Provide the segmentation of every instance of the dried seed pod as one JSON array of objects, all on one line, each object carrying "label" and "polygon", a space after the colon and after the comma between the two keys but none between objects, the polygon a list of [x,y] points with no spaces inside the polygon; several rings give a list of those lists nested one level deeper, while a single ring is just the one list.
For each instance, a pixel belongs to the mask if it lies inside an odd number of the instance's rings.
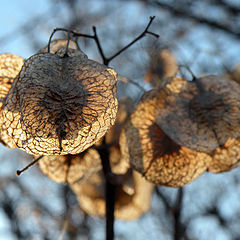
[{"label": "dried seed pod", "polygon": [[233,139],[229,138],[223,146],[218,148],[211,153],[212,159],[212,160],[208,167],[208,170],[214,173],[216,173],[228,171],[240,165],[240,141],[235,139]]},{"label": "dried seed pod", "polygon": [[2,114],[4,123],[2,127],[13,140],[18,147],[28,153],[36,155],[54,155],[77,154],[88,148],[101,138],[115,121],[118,103],[116,97],[116,84],[117,80],[115,71],[105,66],[87,58],[85,54],[78,50],[61,48],[55,54],[47,53],[41,53],[34,55],[25,61],[24,65],[18,77],[14,82],[2,109]]},{"label": "dried seed pod", "polygon": [[[0,108],[1,110],[4,101],[15,78],[19,73],[23,65],[24,61],[24,59],[18,56],[11,54],[1,54],[0,57]],[[15,148],[16,146],[10,137],[1,130],[0,133],[1,142],[10,148]],[[0,125],[2,125],[2,119],[0,116]]]},{"label": "dried seed pod", "polygon": [[[150,207],[152,194],[154,187],[154,185],[148,182],[138,173],[134,171],[133,173],[128,175],[127,178],[133,180],[133,192],[125,191],[124,183],[118,190],[116,195],[115,212],[115,217],[119,219],[126,220],[133,220],[139,218],[143,214],[148,211]],[[90,178],[84,182],[80,184],[72,184],[71,187],[77,196],[80,206],[86,213],[93,216],[104,217],[105,215],[105,208],[104,185],[104,178],[101,172],[95,174]]]},{"label": "dried seed pod", "polygon": [[[159,89],[150,91],[145,93],[123,130],[120,136],[120,145],[122,157],[129,161],[132,168],[139,172],[148,180],[156,184],[174,187],[179,187],[189,183],[202,174],[207,168],[208,164],[211,160],[210,156],[204,153],[198,152],[180,145],[173,141],[161,128],[156,121],[156,117],[164,108],[164,101],[169,92],[161,88]],[[175,79],[176,82],[181,79]]]},{"label": "dried seed pod", "polygon": [[8,92],[11,87],[13,81],[20,71],[23,65],[24,61],[24,59],[18,56],[11,54],[0,54],[0,108],[2,107],[3,101],[5,98]]},{"label": "dried seed pod", "polygon": [[134,108],[134,102],[129,98],[122,98],[121,100],[120,98],[119,105],[116,120],[114,126],[110,129],[109,130],[105,136],[107,145],[108,144],[112,144],[117,145],[118,143],[121,130],[122,127],[125,123],[128,117],[133,110]]},{"label": "dried seed pod", "polygon": [[222,146],[231,138],[236,139],[240,137],[240,123],[239,119],[240,113],[240,86],[235,82],[222,77],[212,76],[207,76],[198,79],[194,82],[188,82],[183,90],[176,94],[172,92],[165,97],[163,110],[158,113],[156,117],[156,121],[166,134],[177,143],[182,146],[185,146],[194,150],[205,152],[210,152]]},{"label": "dried seed pod", "polygon": [[[66,48],[68,43],[68,40],[62,39],[58,39],[51,41],[50,48],[50,53],[51,53],[55,54],[58,50],[62,48]],[[76,43],[77,42],[75,42],[71,40],[69,42],[68,48],[73,49],[78,49],[78,47]],[[47,53],[48,51],[48,45],[44,47],[37,52],[39,53]]]},{"label": "dried seed pod", "polygon": [[121,155],[119,145],[119,138],[121,130],[125,123],[128,117],[133,110],[133,101],[129,98],[122,98],[119,102],[119,106],[117,115],[115,123],[113,127],[106,133],[105,138],[106,142],[109,146],[109,157],[113,173],[118,174],[125,174],[129,168],[129,164],[121,158]]},{"label": "dried seed pod", "polygon": [[161,83],[162,79],[175,76],[178,70],[178,67],[177,62],[173,54],[167,49],[162,49],[160,52],[152,57],[150,65],[144,78],[145,82],[150,82],[153,86],[157,88]]},{"label": "dried seed pod", "polygon": [[226,77],[227,77],[237,82],[238,83],[240,83],[240,64],[236,66],[233,70],[233,71],[227,74],[226,73]]},{"label": "dried seed pod", "polygon": [[56,156],[58,155],[50,156],[43,156],[39,161],[39,166],[42,172],[51,179],[56,182],[63,182],[73,184],[77,182],[79,183],[90,177],[94,173],[102,169],[100,156],[96,150],[90,148],[80,154],[76,155],[72,155]]}]

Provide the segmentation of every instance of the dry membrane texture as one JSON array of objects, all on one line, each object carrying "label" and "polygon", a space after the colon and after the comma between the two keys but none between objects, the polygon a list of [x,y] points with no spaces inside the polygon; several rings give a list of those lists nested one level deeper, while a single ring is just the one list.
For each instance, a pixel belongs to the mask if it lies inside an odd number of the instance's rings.
[{"label": "dry membrane texture", "polygon": [[[133,173],[126,175],[126,181],[132,181],[132,188],[129,189],[126,182],[122,185],[118,187],[116,195],[115,212],[115,217],[119,219],[126,220],[134,220],[138,218],[143,214],[149,210],[151,203],[152,194],[154,187],[154,185],[148,182],[137,172],[133,171]],[[80,184],[72,184],[71,187],[74,192],[77,196],[81,209],[91,216],[105,217],[105,208],[104,185],[104,179],[103,175],[101,172],[94,174],[93,173],[92,177],[85,181]]]},{"label": "dry membrane texture", "polygon": [[[234,122],[238,122],[240,118],[238,112],[236,112],[234,117],[230,114],[235,112],[233,111],[229,111],[230,116],[225,116],[228,117],[228,125],[232,126],[233,130],[225,133],[229,133],[229,137],[223,145],[218,147],[214,150],[209,152],[209,154],[212,158],[212,159],[208,166],[208,171],[212,172],[217,173],[230,170],[236,167],[240,164],[240,143],[239,138],[232,138],[231,135],[235,127],[237,128],[236,133],[238,129]],[[161,87],[162,87],[168,90],[168,95],[172,95],[173,99],[176,95],[174,94],[180,94],[185,91],[185,90],[189,84],[186,80],[178,78],[174,78],[170,79],[163,79]],[[222,115],[221,111],[223,111],[221,107],[215,106],[210,100],[208,108],[205,100],[199,98],[200,104],[206,104],[206,108],[202,114],[206,114],[205,117],[213,111],[214,107],[216,107],[215,112],[215,116]],[[220,88],[225,86],[228,82],[222,85],[221,84],[221,79],[220,82],[217,82],[219,86],[217,87],[219,90],[217,91],[225,91]],[[198,141],[208,141],[208,137],[206,133],[205,139],[200,137]],[[214,82],[211,81],[212,77],[214,79],[218,78],[210,76],[209,88]],[[199,142],[198,145],[207,145],[207,143]],[[238,105],[236,98],[232,103]],[[189,124],[189,128],[195,127],[190,124]],[[206,81],[205,84],[208,84],[208,77]],[[213,84],[214,88],[212,89],[217,89]],[[227,91],[224,95],[228,95]],[[229,95],[233,94],[229,91]],[[219,96],[219,101],[222,99]],[[221,117],[219,121],[222,121]],[[226,81],[227,79],[223,80]],[[200,102],[203,101],[203,103]]]},{"label": "dry membrane texture", "polygon": [[160,111],[156,118],[158,124],[168,136],[181,146],[185,146],[194,150],[205,152],[211,152],[218,148],[223,146],[229,139],[234,139],[239,140],[240,134],[240,85],[233,81],[222,77],[212,76],[205,76],[205,77],[197,79],[193,82],[188,82],[180,92],[176,94],[171,92],[165,97],[162,111]]},{"label": "dry membrane texture", "polygon": [[225,172],[223,171],[228,171],[240,165],[240,141],[235,139],[229,138],[226,142],[222,147],[219,147],[210,154],[212,156],[212,160],[208,167],[208,170],[214,173]]},{"label": "dry membrane texture", "polygon": [[0,54],[0,107],[2,107],[3,101],[5,98],[8,92],[11,87],[12,82],[13,82],[15,77],[17,76],[21,69],[23,65],[24,61],[24,59],[18,56],[11,54]]},{"label": "dry membrane texture", "polygon": [[[67,48],[68,40],[64,39],[55,39],[57,40],[52,40],[50,44],[50,53],[51,53],[55,54],[59,49],[64,48],[66,49]],[[71,40],[69,42],[68,48],[73,49],[78,49],[78,47],[76,43],[77,42],[75,42]],[[48,51],[48,45],[44,47],[37,52],[39,53],[47,53]]]},{"label": "dry membrane texture", "polygon": [[107,142],[105,143],[109,145],[109,157],[111,165],[112,171],[116,174],[122,174],[126,173],[129,168],[129,163],[124,160],[121,156],[120,148],[119,143],[119,137],[122,129],[127,119],[134,108],[133,105],[133,101],[129,98],[124,98],[120,99],[119,104],[116,120],[114,126],[110,129],[108,131],[105,136],[105,141]]},{"label": "dry membrane texture", "polygon": [[[24,59],[18,56],[11,54],[1,54],[0,57],[0,108],[1,110],[4,101],[15,78],[19,73],[23,65],[24,61]],[[11,138],[8,137],[8,135],[3,134],[1,130],[0,133],[1,142],[7,146],[11,148],[15,148],[16,147],[14,143]],[[0,117],[0,123],[2,126],[2,117]]]},{"label": "dry membrane texture", "polygon": [[39,161],[39,166],[42,172],[51,179],[56,182],[62,182],[72,184],[79,183],[90,177],[93,174],[97,172],[102,169],[100,156],[96,150],[90,148],[82,153],[75,155],[65,155],[57,156],[59,155],[47,156],[43,156]]},{"label": "dry membrane texture", "polygon": [[[161,128],[156,121],[156,116],[164,109],[164,99],[166,98],[168,90],[172,88],[172,91],[177,92],[181,89],[181,84],[176,87],[173,86],[169,83],[166,84],[166,89],[159,89],[150,91],[145,93],[123,130],[120,136],[120,145],[122,157],[128,161],[133,168],[139,172],[148,180],[156,184],[174,187],[179,187],[189,183],[202,174],[207,168],[208,164],[211,160],[210,156],[204,153],[193,150],[178,144],[169,137]],[[178,83],[182,80],[175,78],[174,82]]]},{"label": "dry membrane texture", "polygon": [[66,52],[66,48],[62,48],[55,53],[39,53],[26,60],[22,69],[18,77],[13,83],[2,109],[2,113],[3,123],[2,128],[5,134],[12,138],[17,147],[31,154],[38,155],[56,155],[77,154],[83,151],[92,145],[104,135],[110,126],[114,124],[117,112],[116,85],[117,80],[115,71],[105,66],[87,58],[85,54],[78,50],[70,49]]}]

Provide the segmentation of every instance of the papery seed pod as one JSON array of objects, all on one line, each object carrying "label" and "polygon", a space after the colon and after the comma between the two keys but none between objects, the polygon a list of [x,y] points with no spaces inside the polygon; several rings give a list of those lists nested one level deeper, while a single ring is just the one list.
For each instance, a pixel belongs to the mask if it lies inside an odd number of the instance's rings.
[{"label": "papery seed pod", "polygon": [[28,153],[36,155],[54,155],[77,154],[88,148],[100,139],[114,123],[117,111],[116,86],[117,78],[114,70],[87,58],[85,54],[78,50],[61,48],[56,54],[46,53],[41,53],[34,55],[25,61],[24,65],[18,77],[14,82],[2,109],[2,116],[4,120],[3,129],[13,140],[19,149],[25,150]]},{"label": "papery seed pod", "polygon": [[[68,42],[68,40],[62,39],[58,39],[51,41],[50,48],[50,53],[51,53],[55,54],[59,49],[64,48],[66,49]],[[78,47],[76,43],[77,42],[75,42],[71,40],[69,42],[68,48],[73,49],[78,49]],[[39,53],[47,53],[48,51],[48,45],[44,47],[37,52]]]},{"label": "papery seed pod", "polygon": [[107,145],[108,144],[118,144],[118,142],[122,126],[124,125],[128,117],[133,110],[134,108],[134,102],[129,98],[122,98],[121,100],[120,98],[118,109],[116,120],[114,126],[110,129],[109,130],[105,136]]},{"label": "papery seed pod", "polygon": [[229,72],[224,76],[231,79],[235,81],[240,84],[240,64],[238,64],[233,70],[232,72]]},{"label": "papery seed pod", "polygon": [[210,171],[214,173],[218,173],[228,171],[240,165],[240,141],[238,140],[229,138],[223,146],[218,148],[211,153],[212,159],[212,160],[208,167],[208,171]]},{"label": "papery seed pod", "polygon": [[134,109],[134,105],[133,101],[129,98],[121,98],[119,102],[119,106],[117,115],[116,120],[114,126],[110,129],[108,131],[105,136],[106,144],[110,145],[109,146],[109,155],[110,163],[112,168],[112,172],[116,174],[122,174],[126,173],[129,168],[129,164],[121,158],[121,155],[119,145],[119,138],[121,130],[125,123],[128,117],[133,110]]},{"label": "papery seed pod", "polygon": [[2,106],[3,100],[4,100],[8,92],[11,87],[13,81],[20,71],[23,65],[24,61],[24,59],[18,56],[11,54],[0,54],[0,109]]},{"label": "papery seed pod", "polygon": [[153,86],[157,88],[161,84],[161,80],[165,78],[171,77],[175,76],[178,70],[178,67],[177,62],[173,54],[167,49],[163,49],[159,51],[159,53],[153,56],[149,67],[144,78],[145,82],[150,82]]},{"label": "papery seed pod", "polygon": [[[210,156],[204,153],[195,151],[184,146],[179,145],[168,136],[161,128],[156,121],[156,117],[165,107],[164,103],[165,99],[168,95],[168,88],[164,89],[160,88],[160,89],[150,91],[144,94],[144,95],[122,131],[120,138],[120,145],[122,156],[125,159],[130,162],[131,167],[139,172],[148,180],[156,184],[174,187],[180,187],[189,183],[202,174],[207,168],[208,164],[211,160]],[[176,83],[182,80],[180,79],[175,79]],[[173,87],[169,82],[168,87]],[[180,88],[172,88],[177,91]]]},{"label": "papery seed pod", "polygon": [[[148,182],[138,173],[134,171],[132,174],[128,175],[128,178],[131,178],[133,181],[133,191],[125,191],[124,183],[117,191],[116,195],[115,212],[115,217],[119,219],[126,220],[133,220],[139,218],[143,214],[148,211],[150,207],[152,194],[154,187],[154,185]],[[90,215],[100,217],[105,217],[105,208],[104,185],[104,178],[101,172],[95,174],[90,178],[80,184],[72,184],[71,187],[74,192],[77,196],[81,209]]]},{"label": "papery seed pod", "polygon": [[87,179],[93,174],[97,172],[102,169],[101,160],[99,155],[97,151],[90,148],[83,152],[77,155],[64,155],[60,156],[56,155],[52,156],[44,156],[38,161],[41,171],[47,176],[51,179],[56,182],[62,182],[71,184],[78,183]]},{"label": "papery seed pod", "polygon": [[177,143],[182,146],[185,146],[194,150],[205,152],[210,152],[224,145],[229,138],[238,139],[240,136],[240,86],[235,82],[223,77],[213,76],[210,75],[197,79],[193,82],[188,82],[183,89],[179,93],[175,94],[172,92],[165,97],[163,110],[156,115],[156,121],[166,134]]},{"label": "papery seed pod", "polygon": [[[1,54],[0,57],[0,108],[1,110],[4,101],[15,78],[19,73],[23,65],[24,61],[24,59],[18,56],[11,54]],[[1,128],[0,134],[0,138],[2,143],[10,148],[15,148],[16,146],[10,137],[6,134],[5,135]],[[3,120],[0,116],[0,124],[2,127],[2,122]]]}]

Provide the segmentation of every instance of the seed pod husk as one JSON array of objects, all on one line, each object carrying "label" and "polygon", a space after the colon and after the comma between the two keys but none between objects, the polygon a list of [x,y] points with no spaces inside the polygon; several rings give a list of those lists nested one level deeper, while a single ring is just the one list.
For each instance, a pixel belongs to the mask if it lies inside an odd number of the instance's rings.
[{"label": "seed pod husk", "polygon": [[13,140],[17,147],[31,154],[38,155],[55,155],[78,154],[91,146],[101,138],[114,123],[116,116],[118,103],[116,97],[116,84],[117,80],[115,71],[97,62],[88,59],[84,53],[78,50],[72,49],[61,48],[55,54],[49,53],[39,53],[26,60],[22,69],[18,77],[13,83],[2,109],[3,125],[2,127]]},{"label": "seed pod husk", "polygon": [[240,135],[240,85],[233,81],[225,78],[211,75],[197,79],[193,82],[188,82],[180,92],[176,94],[172,92],[165,97],[163,110],[155,117],[158,124],[168,136],[181,146],[185,146],[194,150],[204,152],[210,152],[224,145],[228,139],[239,139]]},{"label": "seed pod husk", "polygon": [[[24,58],[11,54],[1,54],[0,57],[0,109],[1,109],[7,95],[15,78],[16,78],[20,71],[22,67],[24,62]],[[5,145],[10,148],[15,148],[16,146],[15,144],[9,136],[1,129],[0,132],[0,141]],[[2,125],[3,120],[1,116],[0,117],[0,123],[1,127]]]},{"label": "seed pod husk", "polygon": [[[166,89],[157,89],[145,93],[123,130],[120,136],[120,145],[122,156],[127,161],[129,162],[132,168],[139,172],[148,180],[155,184],[173,187],[180,187],[191,182],[202,174],[207,168],[208,164],[211,160],[211,157],[205,153],[199,152],[178,144],[174,141],[161,129],[156,120],[156,116],[161,112],[164,107],[164,102],[167,95]],[[174,80],[178,83],[178,78]],[[174,90],[178,91],[178,87]]]},{"label": "seed pod husk", "polygon": [[93,174],[97,172],[102,169],[100,157],[98,153],[95,149],[90,148],[82,153],[75,155],[62,155],[44,156],[40,159],[38,163],[40,168],[43,173],[53,181],[61,183],[61,182],[70,184],[79,183],[90,177]]},{"label": "seed pod husk", "polygon": [[[138,218],[143,214],[149,210],[151,203],[151,199],[154,187],[154,185],[148,182],[137,172],[133,171],[134,172],[128,175],[126,181],[130,179],[133,181],[133,187],[130,191],[126,191],[125,183],[117,189],[116,197],[115,210],[115,218],[123,220],[134,220]],[[93,176],[80,184],[70,184],[73,191],[77,196],[81,209],[88,214],[92,216],[105,217],[105,207],[104,184],[104,178],[102,172],[99,172],[92,175]]]}]

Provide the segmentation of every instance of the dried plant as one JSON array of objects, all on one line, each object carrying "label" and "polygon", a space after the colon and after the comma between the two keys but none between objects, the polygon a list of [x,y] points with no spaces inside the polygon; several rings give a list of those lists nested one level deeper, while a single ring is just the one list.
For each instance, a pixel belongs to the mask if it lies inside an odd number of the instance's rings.
[{"label": "dried plant", "polygon": [[225,78],[216,76],[206,76],[191,82],[187,82],[182,90],[176,94],[170,92],[164,99],[164,106],[157,116],[157,122],[168,136],[180,145],[185,146],[194,150],[205,152],[210,152],[224,145],[228,139],[238,139],[240,136],[239,125],[240,103],[240,85],[235,82]]},{"label": "dried plant", "polygon": [[128,122],[125,126],[120,138],[121,151],[123,155],[134,169],[142,173],[145,178],[157,184],[177,187],[182,186],[192,181],[206,170],[217,172],[227,171],[239,165],[240,156],[239,151],[240,141],[239,125],[240,101],[239,96],[240,90],[239,85],[232,81],[227,79],[215,76],[207,76],[191,82],[179,78],[165,79],[160,88],[145,93]]},{"label": "dried plant", "polygon": [[103,65],[88,59],[86,55],[79,50],[61,48],[56,54],[46,53],[39,53],[26,60],[22,69],[12,86],[2,108],[2,113],[3,123],[2,128],[12,139],[19,148],[24,150],[28,153],[37,155],[74,154],[80,153],[98,141],[106,132],[110,126],[114,124],[117,110],[116,85],[117,80],[115,71]]},{"label": "dried plant", "polygon": [[[133,171],[133,173],[127,173],[125,176],[121,186],[118,187],[116,195],[115,216],[116,218],[124,220],[134,220],[138,218],[143,214],[149,210],[151,202],[151,198],[154,186],[154,185],[148,182],[137,172]],[[89,178],[85,181],[80,184],[71,184],[71,187],[77,196],[81,209],[85,211],[89,215],[100,217],[105,217],[105,208],[104,181],[104,175],[100,172],[94,174]],[[130,187],[128,184],[129,180],[132,183]]]},{"label": "dried plant", "polygon": [[79,183],[84,180],[89,178],[93,174],[101,169],[101,160],[99,155],[97,151],[91,148],[78,155],[65,155],[57,156],[59,155],[49,156],[44,156],[38,161],[41,171],[47,176],[51,179],[56,182],[62,182],[72,184],[77,182]]},{"label": "dried plant", "polygon": [[[133,112],[133,101],[127,98],[118,102],[116,95],[117,73],[107,66],[109,62],[147,34],[159,36],[148,30],[154,18],[152,16],[145,30],[134,40],[110,57],[106,58],[94,27],[92,36],[61,28],[55,29],[50,37],[48,45],[26,60],[11,54],[0,55],[0,107],[1,141],[10,148],[17,147],[35,156],[43,173],[56,182],[68,183],[77,196],[81,208],[88,214],[102,217],[107,216],[108,239],[113,239],[114,203],[116,199],[115,214],[117,218],[128,220],[136,219],[149,210],[154,185],[162,185],[172,187],[181,187],[191,182],[207,170],[216,173],[230,170],[240,164],[240,87],[238,77],[238,67],[229,78],[209,75],[189,81],[175,76],[178,70],[176,59],[169,50],[163,49],[153,57],[144,80],[150,82],[154,89],[144,93]],[[104,65],[89,59],[80,49],[76,41],[70,40],[78,37],[86,37],[95,40]],[[55,31],[64,31],[68,33],[68,40],[51,40]]]},{"label": "dried plant", "polygon": [[132,167],[139,172],[148,180],[156,184],[175,187],[180,187],[192,181],[207,169],[207,164],[212,158],[205,153],[198,152],[180,145],[175,142],[161,129],[156,120],[156,115],[161,112],[164,106],[164,100],[166,96],[166,92],[162,89],[158,89],[145,93],[123,130],[120,137],[120,141],[121,151],[124,159],[129,162]]},{"label": "dried plant", "polygon": [[[16,78],[20,71],[23,65],[24,61],[24,59],[18,56],[11,54],[1,54],[0,57],[0,108],[2,112],[2,106],[15,78]],[[16,146],[13,140],[8,135],[3,133],[3,131],[1,131],[0,136],[0,140],[2,143],[10,148],[15,148]],[[2,125],[4,120],[0,115],[0,124]]]}]

